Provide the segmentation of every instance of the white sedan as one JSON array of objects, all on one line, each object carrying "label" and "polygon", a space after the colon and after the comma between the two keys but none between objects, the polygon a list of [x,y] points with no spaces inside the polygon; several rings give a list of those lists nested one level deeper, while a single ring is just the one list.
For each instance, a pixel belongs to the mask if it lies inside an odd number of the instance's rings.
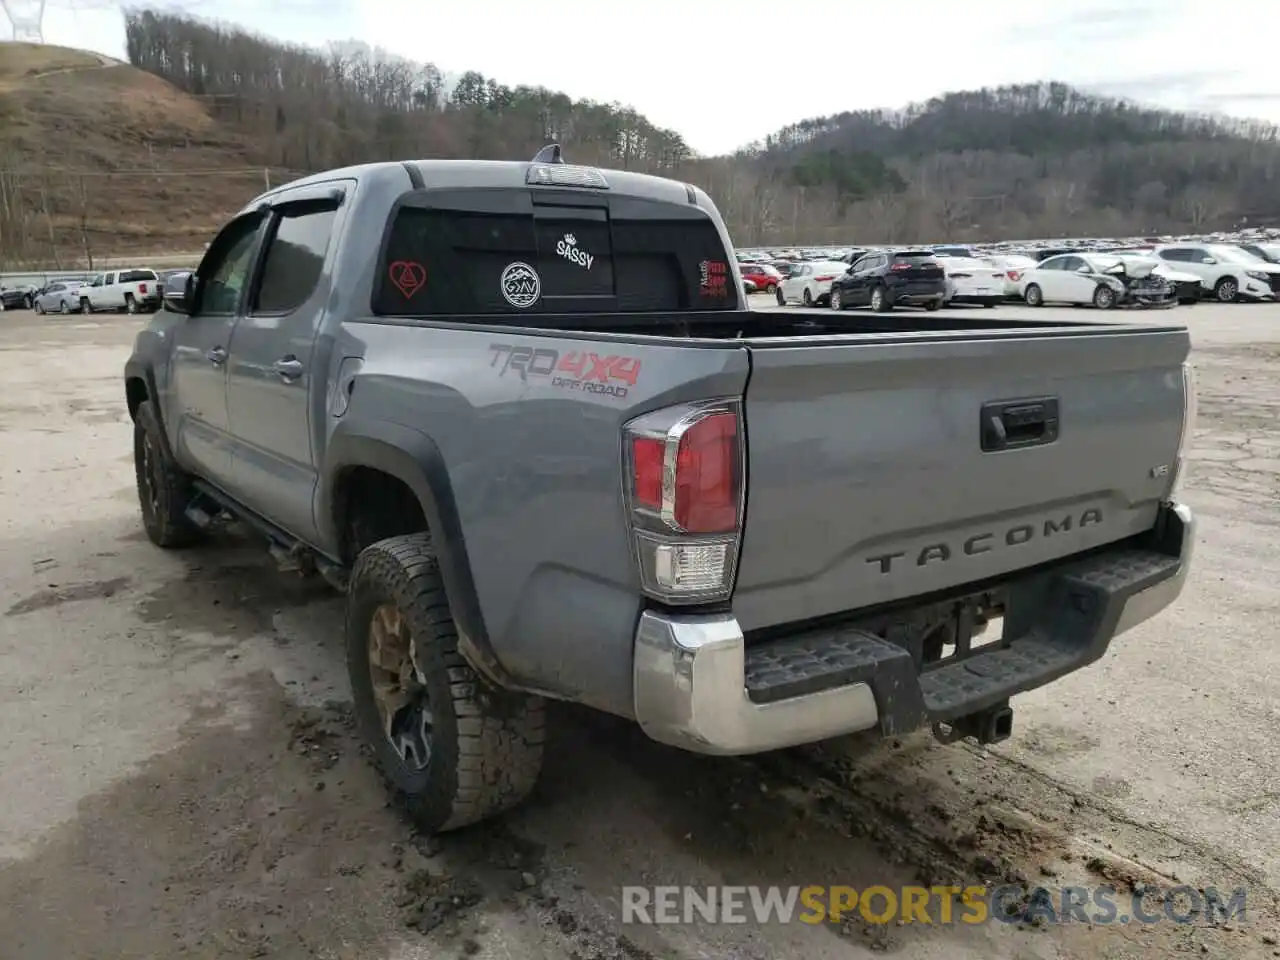
[{"label": "white sedan", "polygon": [[1122,300],[1125,292],[1125,283],[1109,272],[1122,264],[1132,269],[1130,265],[1143,267],[1146,273],[1155,273],[1156,260],[1125,260],[1110,254],[1079,254],[1054,255],[1042,261],[1035,268],[1023,273],[1020,282],[1026,304],[1036,307],[1051,303],[1078,305],[1091,305],[1099,309],[1112,309]]},{"label": "white sedan", "polygon": [[943,304],[980,304],[985,307],[993,307],[1002,302],[1005,296],[1004,287],[1005,273],[984,259],[948,256],[939,258],[938,263],[943,267],[946,277],[946,293]]},{"label": "white sedan", "polygon": [[1033,258],[1021,255],[995,255],[984,258],[1004,273],[1004,293],[1006,298],[1021,299],[1022,295],[1020,285],[1021,275],[1026,271],[1033,268],[1037,265],[1037,261]]},{"label": "white sedan", "polygon": [[778,284],[775,293],[778,305],[783,306],[789,303],[799,302],[807,307],[823,305],[829,302],[832,281],[847,271],[849,264],[833,261],[814,261],[797,264],[789,275]]}]

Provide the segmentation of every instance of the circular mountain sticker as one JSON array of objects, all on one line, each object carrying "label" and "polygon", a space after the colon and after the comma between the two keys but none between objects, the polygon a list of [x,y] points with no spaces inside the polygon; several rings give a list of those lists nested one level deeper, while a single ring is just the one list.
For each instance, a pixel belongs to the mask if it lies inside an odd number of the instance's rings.
[{"label": "circular mountain sticker", "polygon": [[503,296],[512,306],[522,309],[531,306],[539,299],[541,291],[541,283],[537,272],[530,266],[522,262],[513,262],[503,270],[500,280],[500,284]]}]

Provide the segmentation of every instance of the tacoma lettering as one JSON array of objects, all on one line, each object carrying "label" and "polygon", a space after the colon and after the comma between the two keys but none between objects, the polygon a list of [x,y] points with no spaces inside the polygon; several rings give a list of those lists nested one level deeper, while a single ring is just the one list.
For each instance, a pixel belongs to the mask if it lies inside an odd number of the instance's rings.
[{"label": "tacoma lettering", "polygon": [[[956,550],[951,543],[941,542],[925,544],[914,553],[914,564],[919,567],[950,562],[957,553],[970,556],[986,553],[1001,546],[1014,547],[1023,545],[1036,539],[1038,531],[1041,539],[1103,522],[1103,516],[1100,508],[1089,508],[1077,514],[1067,514],[1057,518],[1047,518],[1040,523],[1022,523],[1000,531],[986,532],[969,536]],[[878,566],[881,575],[892,573],[894,561],[908,556],[904,550],[867,557],[864,562]]]}]

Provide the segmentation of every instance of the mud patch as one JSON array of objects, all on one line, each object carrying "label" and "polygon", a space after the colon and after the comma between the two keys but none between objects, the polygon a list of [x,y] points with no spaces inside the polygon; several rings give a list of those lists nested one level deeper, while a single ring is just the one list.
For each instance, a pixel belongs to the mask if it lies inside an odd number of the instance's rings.
[{"label": "mud patch", "polygon": [[45,589],[37,592],[11,605],[6,612],[6,616],[19,616],[42,610],[54,608],[66,603],[88,600],[110,598],[128,585],[130,581],[130,577],[119,577],[108,580],[94,581],[63,585],[51,584]]},{"label": "mud patch", "polygon": [[310,760],[289,749],[289,730],[321,724],[343,732],[344,723],[325,712],[304,712],[288,706],[270,678],[257,678],[228,697],[245,699],[254,707],[252,720],[238,729],[209,716],[187,727],[183,746],[146,764],[138,775],[82,802],[76,820],[48,834],[30,858],[0,867],[0,937],[6,958],[93,958],[105,956],[334,956],[333,944],[359,943],[371,957],[397,926],[389,893],[401,880],[395,870],[378,864],[378,855],[402,837],[405,827],[385,805],[381,786],[343,733],[338,762],[328,770],[328,789],[317,790]]},{"label": "mud patch", "polygon": [[165,625],[174,631],[199,631],[232,638],[242,638],[274,631],[274,616],[284,610],[301,607],[333,597],[332,591],[320,577],[301,577],[297,572],[284,572],[260,543],[228,537],[183,554],[189,565],[185,574],[158,587],[137,603],[137,615],[146,623]]}]

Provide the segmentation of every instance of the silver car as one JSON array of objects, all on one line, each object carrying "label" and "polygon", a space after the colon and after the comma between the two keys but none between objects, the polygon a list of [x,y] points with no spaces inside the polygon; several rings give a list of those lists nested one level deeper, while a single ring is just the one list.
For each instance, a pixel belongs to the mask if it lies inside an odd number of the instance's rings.
[{"label": "silver car", "polygon": [[35,298],[33,306],[37,314],[54,313],[69,314],[80,310],[77,292],[83,281],[57,281],[47,286],[40,295]]}]

